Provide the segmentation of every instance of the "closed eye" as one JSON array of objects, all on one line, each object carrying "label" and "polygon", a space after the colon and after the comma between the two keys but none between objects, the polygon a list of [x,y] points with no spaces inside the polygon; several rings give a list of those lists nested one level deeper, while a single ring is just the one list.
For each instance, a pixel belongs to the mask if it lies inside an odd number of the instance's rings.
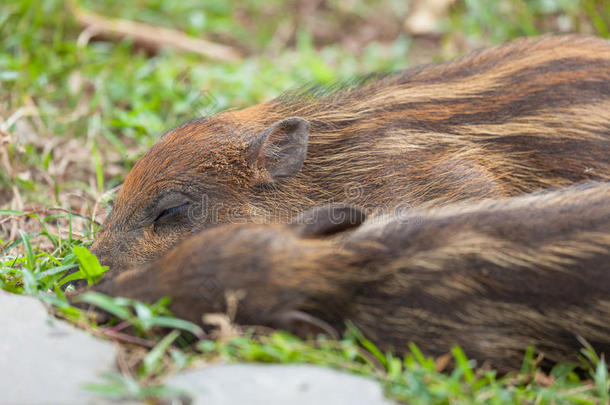
[{"label": "closed eye", "polygon": [[174,214],[179,213],[184,211],[188,205],[188,203],[187,203],[172,207],[171,207],[162,211],[157,217],[154,222],[156,222],[163,218]]}]

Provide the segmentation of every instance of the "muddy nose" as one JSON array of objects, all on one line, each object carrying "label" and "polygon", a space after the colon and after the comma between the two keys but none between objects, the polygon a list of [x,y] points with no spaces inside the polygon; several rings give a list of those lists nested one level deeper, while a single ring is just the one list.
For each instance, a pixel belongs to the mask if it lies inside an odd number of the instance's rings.
[{"label": "muddy nose", "polygon": [[124,242],[119,240],[110,232],[105,232],[100,230],[97,234],[94,243],[89,247],[89,251],[96,256],[102,266],[108,266],[110,270],[114,270],[120,268],[121,258],[125,257],[126,250]]}]

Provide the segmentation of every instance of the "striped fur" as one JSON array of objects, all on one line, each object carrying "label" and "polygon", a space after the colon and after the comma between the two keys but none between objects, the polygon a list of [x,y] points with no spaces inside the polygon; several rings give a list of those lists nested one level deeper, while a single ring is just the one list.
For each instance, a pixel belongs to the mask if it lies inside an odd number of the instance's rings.
[{"label": "striped fur", "polygon": [[340,331],[349,319],[383,350],[408,351],[408,342],[415,342],[426,354],[438,356],[448,352],[453,344],[459,344],[469,356],[505,372],[519,367],[525,347],[533,343],[545,357],[545,364],[575,359],[582,337],[601,353],[610,355],[610,183],[571,186],[563,190],[475,202],[458,202],[440,208],[418,209],[371,219],[352,231],[331,235],[338,227],[325,228],[323,209],[333,211],[334,206],[318,208],[315,216],[304,216],[323,223],[312,232],[304,233],[302,220],[290,225],[268,225],[248,224],[219,226],[190,237],[156,262],[121,274],[95,287],[96,291],[152,302],[164,296],[173,296],[171,309],[178,315],[199,323],[205,313],[226,311],[225,298],[228,293],[241,291],[245,294],[237,309],[236,322],[243,324],[265,325],[299,331],[302,319],[317,319],[312,325]]},{"label": "striped fur", "polygon": [[[329,202],[345,202],[382,212],[399,205],[411,207],[437,206],[468,199],[511,196],[552,187],[564,187],[577,182],[609,180],[610,172],[610,44],[599,38],[568,36],[519,40],[494,48],[474,53],[452,62],[423,66],[388,75],[374,75],[359,82],[329,89],[311,88],[292,91],[276,99],[239,111],[227,111],[209,118],[189,122],[167,133],[134,167],[128,175],[111,212],[97,236],[94,249],[104,263],[117,271],[155,259],[188,235],[215,224],[241,220],[282,223],[295,212]],[[258,164],[247,155],[254,140],[280,120],[298,116],[309,123],[307,155],[301,169],[290,178],[270,182],[268,168]],[[179,216],[161,226],[155,221],[164,208],[159,201],[167,197],[197,208],[201,215]]]}]

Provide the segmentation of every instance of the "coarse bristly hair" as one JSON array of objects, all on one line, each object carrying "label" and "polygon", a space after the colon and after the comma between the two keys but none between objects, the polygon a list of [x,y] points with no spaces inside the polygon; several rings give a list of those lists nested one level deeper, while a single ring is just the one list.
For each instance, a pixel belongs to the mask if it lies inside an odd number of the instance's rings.
[{"label": "coarse bristly hair", "polygon": [[195,120],[170,131],[139,160],[128,175],[111,212],[96,237],[94,252],[116,272],[156,259],[187,236],[217,224],[239,221],[285,222],[297,212],[326,203],[352,203],[372,211],[386,212],[398,207],[442,206],[456,201],[506,197],[534,191],[567,186],[581,181],[607,181],[610,177],[610,44],[603,39],[568,35],[517,40],[497,47],[475,52],[454,61],[417,67],[391,74],[374,75],[349,85],[291,91],[276,99],[238,111],[227,111],[203,120]]},{"label": "coarse bristly hair", "polygon": [[[522,39],[442,64],[428,65],[327,88],[303,88],[241,111],[229,111],[187,123],[169,132],[132,168],[95,242],[94,251],[115,275],[94,288],[105,293],[148,301],[173,295],[172,309],[178,315],[199,323],[203,313],[226,311],[225,295],[233,290],[246,293],[236,312],[236,322],[294,329],[305,319],[318,319],[324,330],[340,330],[349,319],[383,350],[405,351],[413,341],[428,355],[441,355],[458,343],[469,356],[505,371],[519,367],[524,347],[534,343],[549,362],[572,360],[580,345],[577,334],[602,354],[610,352],[610,43],[598,38],[574,36],[549,37]],[[359,210],[382,213],[362,224]],[[301,212],[313,222],[289,221],[295,212]],[[345,223],[345,212],[355,211],[355,223]]]},{"label": "coarse bristly hair", "polygon": [[346,321],[351,321],[381,349],[407,352],[411,341],[429,355],[440,356],[459,343],[468,356],[503,372],[518,369],[526,346],[533,345],[544,355],[544,367],[559,361],[574,361],[584,338],[599,354],[610,352],[610,183],[574,185],[565,189],[529,195],[452,204],[369,219],[362,224],[363,215],[352,215],[361,220],[338,226],[327,218],[349,218],[335,215],[359,208],[334,205],[319,207],[303,214],[314,222],[299,221],[289,224],[232,224],[215,227],[188,238],[156,262],[122,273],[93,288],[104,293],[152,302],[164,296],[173,296],[170,308],[181,317],[200,323],[203,314],[227,311],[226,296],[241,291],[241,297],[234,320],[240,324],[279,327],[298,333],[303,319],[315,319],[313,332],[322,324],[324,330],[343,331]]}]

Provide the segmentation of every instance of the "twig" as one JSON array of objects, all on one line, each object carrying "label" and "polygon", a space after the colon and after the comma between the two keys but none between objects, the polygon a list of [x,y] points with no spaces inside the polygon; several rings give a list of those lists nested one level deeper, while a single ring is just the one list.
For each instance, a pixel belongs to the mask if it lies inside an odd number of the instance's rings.
[{"label": "twig", "polygon": [[181,50],[200,54],[215,60],[230,62],[239,60],[241,56],[238,51],[231,47],[192,37],[179,31],[150,25],[144,23],[121,19],[109,19],[84,10],[73,4],[69,4],[77,21],[85,30],[87,39],[98,36],[114,39],[130,38],[135,44],[148,50],[156,52],[162,47],[166,46]]},{"label": "twig", "polygon": [[118,340],[149,348],[153,348],[155,346],[154,342],[134,336],[114,331],[111,329],[105,329],[101,331],[101,335],[108,337]]}]

